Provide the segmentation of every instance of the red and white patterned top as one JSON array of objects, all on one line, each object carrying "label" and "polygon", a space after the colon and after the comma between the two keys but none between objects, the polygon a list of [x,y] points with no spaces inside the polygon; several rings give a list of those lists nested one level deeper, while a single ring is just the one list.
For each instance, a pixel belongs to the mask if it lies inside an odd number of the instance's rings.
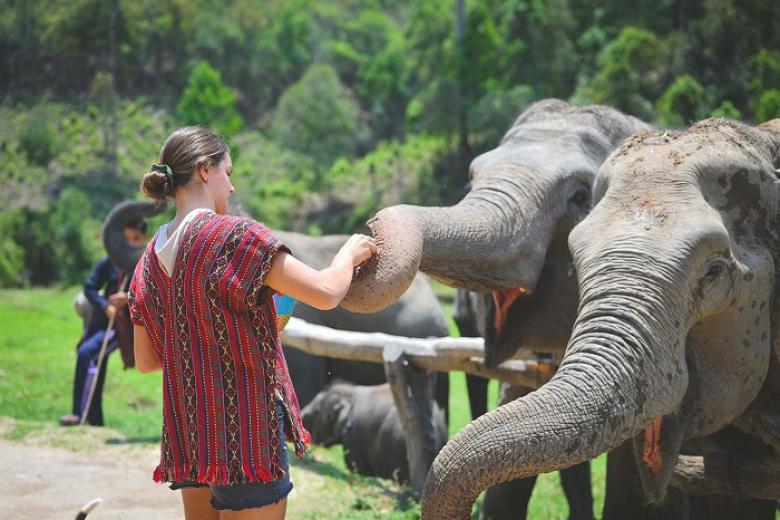
[{"label": "red and white patterned top", "polygon": [[296,454],[301,458],[311,437],[301,423],[300,409],[289,375],[275,324],[276,313],[272,297],[274,291],[263,283],[274,256],[280,249],[290,251],[274,237],[268,228],[251,219],[204,212],[194,218],[183,231],[172,274],[168,276],[159,263],[154,246],[157,235],[150,243],[138,264],[129,292],[130,313],[134,324],[145,326],[162,366],[163,388],[163,421],[160,463],[154,473],[154,481],[190,481],[220,485],[277,480],[285,474],[281,466],[274,395],[281,395],[289,418],[285,427],[286,438],[295,444]]}]

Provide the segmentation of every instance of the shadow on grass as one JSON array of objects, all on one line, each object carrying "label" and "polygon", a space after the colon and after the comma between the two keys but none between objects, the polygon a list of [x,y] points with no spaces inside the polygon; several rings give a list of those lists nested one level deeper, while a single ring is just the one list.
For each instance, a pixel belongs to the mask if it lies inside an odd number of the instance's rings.
[{"label": "shadow on grass", "polygon": [[[419,505],[415,496],[410,487],[401,485],[394,481],[371,476],[362,475],[339,466],[339,462],[321,460],[320,457],[333,455],[340,456],[340,452],[322,452],[319,448],[312,452],[302,460],[294,458],[290,461],[291,466],[315,473],[323,477],[341,481],[350,488],[363,489],[368,492],[365,496],[359,496],[353,499],[349,509],[359,515],[364,512],[377,511],[376,496],[383,496],[388,498],[394,503],[392,519],[406,519],[405,513],[419,512]],[[419,518],[419,514],[413,515],[409,518]],[[349,515],[345,518],[353,519]]]},{"label": "shadow on grass", "polygon": [[121,445],[144,444],[158,444],[162,441],[160,436],[147,436],[145,437],[115,438],[106,439],[105,444],[112,445]]},{"label": "shadow on grass", "polygon": [[332,478],[344,481],[351,481],[356,477],[348,471],[337,467],[329,463],[317,460],[315,460],[313,456],[309,455],[301,459],[290,457],[290,465],[294,467],[299,467],[304,468],[317,474],[325,477]]}]

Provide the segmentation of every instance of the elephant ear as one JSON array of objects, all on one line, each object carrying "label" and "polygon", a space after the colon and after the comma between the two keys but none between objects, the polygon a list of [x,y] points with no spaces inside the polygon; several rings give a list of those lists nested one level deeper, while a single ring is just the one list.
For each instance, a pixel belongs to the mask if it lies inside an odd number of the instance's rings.
[{"label": "elephant ear", "polygon": [[[780,362],[780,237],[777,237],[777,241],[775,249],[775,288],[773,296],[773,310],[772,321],[773,341],[776,357]],[[780,181],[780,118],[776,118],[763,123],[757,127],[768,136],[771,143],[772,160],[775,171],[775,175]],[[780,215],[778,215],[778,221],[775,222],[775,229],[780,228]]]},{"label": "elephant ear", "polygon": [[334,432],[338,439],[343,440],[347,434],[351,431],[353,423],[352,414],[353,404],[346,399],[340,398],[337,404],[337,418],[334,427]]},{"label": "elephant ear", "polygon": [[128,223],[161,213],[167,208],[165,203],[155,203],[144,201],[125,201],[114,207],[105,220],[103,227],[103,240],[105,248],[110,259],[122,272],[131,273],[144,251],[145,247],[134,247],[125,240],[124,230]]},{"label": "elephant ear", "polygon": [[780,151],[780,118],[776,118],[763,123],[757,127],[768,136],[772,144],[772,159],[776,175],[780,178]]}]

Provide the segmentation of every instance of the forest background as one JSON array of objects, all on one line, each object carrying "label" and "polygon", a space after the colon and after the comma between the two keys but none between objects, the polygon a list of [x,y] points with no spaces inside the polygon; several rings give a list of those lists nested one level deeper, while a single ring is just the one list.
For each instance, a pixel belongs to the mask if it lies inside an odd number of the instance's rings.
[{"label": "forest background", "polygon": [[655,0],[587,2],[582,0],[197,0],[0,0],[0,287],[80,283],[102,251],[99,224],[116,201],[140,197],[139,180],[157,158],[163,139],[178,126],[195,123],[214,127],[231,142],[238,201],[246,212],[274,227],[317,234],[355,231],[379,208],[396,203],[451,204],[467,190],[468,164],[476,155],[497,145],[517,114],[535,100],[553,96],[578,104],[603,103],[663,126],[680,127],[713,114],[755,123],[780,116],[780,21],[776,0]]}]

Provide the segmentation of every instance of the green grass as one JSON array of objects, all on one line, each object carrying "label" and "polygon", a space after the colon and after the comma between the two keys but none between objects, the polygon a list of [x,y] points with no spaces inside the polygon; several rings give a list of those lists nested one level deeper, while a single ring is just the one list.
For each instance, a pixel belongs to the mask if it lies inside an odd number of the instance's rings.
[{"label": "green grass", "polygon": [[[12,425],[0,429],[2,437],[17,439],[38,435],[64,447],[89,449],[78,444],[87,437],[97,450],[106,440],[98,433],[83,434],[83,429],[58,430],[54,426],[59,415],[70,412],[73,371],[76,359],[75,345],[81,334],[81,323],[73,310],[73,299],[78,289],[56,289],[0,290],[0,417],[13,417]],[[318,509],[301,513],[296,518],[371,519],[375,518],[410,519],[419,518],[419,506],[408,493],[390,481],[351,474],[344,465],[340,446],[328,449],[315,447],[304,461],[293,461],[293,465],[314,472],[324,478],[310,490],[306,489],[308,503],[317,504]],[[159,441],[161,414],[159,374],[143,375],[134,370],[123,370],[119,355],[111,354],[104,394],[104,412],[107,426],[130,440],[155,443]],[[565,519],[568,513],[557,474],[540,476],[531,501],[529,519]],[[470,419],[464,374],[451,372],[451,414],[450,435],[459,431]],[[604,458],[600,457],[593,466],[595,510],[600,512],[603,499]],[[489,406],[495,407],[498,397],[498,384],[492,381],[489,388]],[[451,304],[445,300],[445,310],[449,316]],[[452,334],[456,331],[450,319]]]}]

